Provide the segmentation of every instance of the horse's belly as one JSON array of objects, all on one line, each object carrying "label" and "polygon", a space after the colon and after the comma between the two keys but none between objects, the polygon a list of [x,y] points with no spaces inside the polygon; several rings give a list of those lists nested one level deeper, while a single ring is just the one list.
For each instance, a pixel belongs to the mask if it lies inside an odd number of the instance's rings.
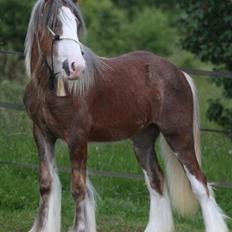
[{"label": "horse's belly", "polygon": [[131,123],[130,125],[120,125],[113,127],[115,126],[101,127],[93,127],[91,131],[89,136],[89,140],[93,142],[103,142],[118,141],[126,139],[131,138],[134,136],[147,126],[147,123],[143,121],[139,121],[135,123]]}]

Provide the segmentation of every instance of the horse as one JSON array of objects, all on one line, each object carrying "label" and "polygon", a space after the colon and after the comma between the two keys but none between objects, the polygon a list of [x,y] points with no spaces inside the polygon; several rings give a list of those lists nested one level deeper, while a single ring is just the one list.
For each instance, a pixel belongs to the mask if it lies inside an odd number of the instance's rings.
[{"label": "horse", "polygon": [[[61,187],[57,171],[54,148],[57,140],[62,139],[68,146],[71,164],[71,190],[75,206],[74,223],[70,231],[77,232],[96,232],[94,189],[90,182],[86,173],[87,151],[88,142],[113,142],[131,138],[137,160],[143,170],[150,197],[150,205],[149,220],[144,232],[174,232],[174,226],[171,207],[178,209],[182,215],[192,215],[200,204],[203,215],[206,232],[229,232],[225,219],[225,215],[215,200],[212,189],[201,169],[200,160],[201,155],[197,93],[192,78],[167,60],[150,52],[144,51],[135,51],[113,58],[100,57],[80,42],[79,37],[86,27],[81,12],[79,2],[74,0],[38,0],[32,11],[25,44],[26,68],[30,81],[25,90],[24,102],[27,113],[32,121],[34,138],[38,149],[40,202],[38,214],[30,232],[60,232],[61,194]],[[158,161],[154,146],[159,135],[161,136],[163,152],[166,168],[166,175],[162,170]]]}]

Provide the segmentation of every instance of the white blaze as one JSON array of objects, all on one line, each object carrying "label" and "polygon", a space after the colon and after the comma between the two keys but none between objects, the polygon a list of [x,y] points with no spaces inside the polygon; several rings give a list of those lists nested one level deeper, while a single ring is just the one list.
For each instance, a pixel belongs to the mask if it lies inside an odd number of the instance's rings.
[{"label": "white blaze", "polygon": [[[63,62],[68,59],[69,68],[71,72],[71,75],[75,75],[79,74],[84,70],[86,66],[85,61],[82,54],[81,49],[79,42],[77,27],[77,20],[75,16],[69,8],[63,6],[60,10],[59,15],[59,19],[62,25],[62,32],[61,36],[62,40],[54,42],[56,43],[55,45],[57,49],[57,54],[54,54],[54,68],[56,73],[61,72],[63,72]],[[76,69],[78,69],[74,73],[72,69],[72,64],[75,64]]]}]

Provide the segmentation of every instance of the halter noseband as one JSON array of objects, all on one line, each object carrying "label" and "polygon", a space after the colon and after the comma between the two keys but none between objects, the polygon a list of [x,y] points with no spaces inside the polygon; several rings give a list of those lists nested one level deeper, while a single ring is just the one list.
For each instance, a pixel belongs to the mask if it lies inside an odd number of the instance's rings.
[{"label": "halter noseband", "polygon": [[[55,73],[54,70],[54,44],[56,41],[67,40],[73,41],[79,45],[81,45],[81,43],[77,40],[74,38],[70,38],[63,36],[61,36],[57,34],[48,26],[47,27],[49,32],[51,33],[52,37],[51,55],[51,67],[49,64],[45,56],[44,57],[44,62],[47,68],[48,68],[49,74],[49,88],[50,90],[54,90],[55,85],[54,84],[55,79],[58,73]],[[82,54],[83,56],[83,51]]]}]

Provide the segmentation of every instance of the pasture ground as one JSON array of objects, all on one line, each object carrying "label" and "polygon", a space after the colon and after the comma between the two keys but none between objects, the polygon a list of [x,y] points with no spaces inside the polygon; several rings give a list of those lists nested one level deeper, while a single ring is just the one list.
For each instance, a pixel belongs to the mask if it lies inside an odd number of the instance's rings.
[{"label": "pasture ground", "polygon": [[[90,177],[100,197],[98,201],[97,213],[98,231],[105,232],[143,232],[147,222],[149,201],[147,191],[143,181],[122,180],[117,178],[95,177]],[[0,232],[21,232],[28,231],[35,217],[39,198],[37,180],[37,173],[31,170],[25,169],[18,169],[12,166],[4,165],[0,165]],[[0,160],[4,160],[36,164],[37,162],[36,151],[30,129],[31,125],[24,112],[5,110],[0,110]],[[141,171],[135,160],[129,140],[121,143],[111,144],[91,144],[89,147],[89,157],[88,166],[97,170],[101,171],[127,172],[141,174]],[[202,138],[203,168],[209,179],[214,180],[232,181],[232,146],[231,141],[222,135],[203,133]],[[208,98],[221,96],[220,90],[209,82],[205,80],[196,79],[197,85],[199,92],[201,108],[202,127],[215,128],[217,126],[207,120],[205,116]],[[62,215],[62,231],[67,231],[72,223],[73,215],[73,205],[70,193],[70,174],[61,173],[60,176],[63,188]],[[177,232],[204,232],[201,214],[199,213],[191,219],[184,219],[175,214],[175,219]],[[23,89],[20,85],[3,81],[0,87],[0,101],[14,102],[16,103],[21,101]],[[216,194],[218,202],[227,214],[232,218],[232,190],[216,189]],[[57,162],[59,166],[69,167],[69,162],[67,150],[64,144],[59,142],[57,149]],[[232,221],[228,220],[231,232],[232,230]]]}]

